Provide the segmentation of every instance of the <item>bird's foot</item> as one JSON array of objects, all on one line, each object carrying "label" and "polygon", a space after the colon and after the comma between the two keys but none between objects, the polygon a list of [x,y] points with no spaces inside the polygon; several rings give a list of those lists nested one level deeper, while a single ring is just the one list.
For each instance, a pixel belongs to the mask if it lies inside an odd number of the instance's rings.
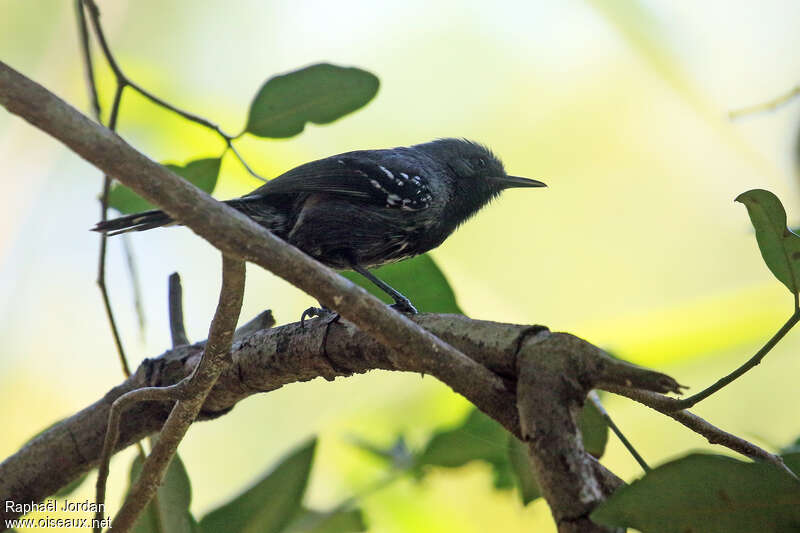
[{"label": "bird's foot", "polygon": [[412,305],[410,301],[406,299],[407,300],[399,300],[395,301],[395,303],[390,305],[389,307],[401,313],[412,314],[418,314],[418,310]]},{"label": "bird's foot", "polygon": [[310,307],[303,312],[300,319],[301,327],[305,327],[305,322],[306,318],[319,318],[323,320],[328,324],[338,321],[340,317],[339,313],[323,306],[324,307]]}]

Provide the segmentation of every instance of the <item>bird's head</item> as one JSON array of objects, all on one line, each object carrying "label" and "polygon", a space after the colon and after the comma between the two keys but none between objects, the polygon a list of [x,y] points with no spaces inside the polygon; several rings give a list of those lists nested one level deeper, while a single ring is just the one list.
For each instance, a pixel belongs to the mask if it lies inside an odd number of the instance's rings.
[{"label": "bird's head", "polygon": [[482,185],[481,189],[493,190],[499,192],[507,188],[524,187],[546,187],[541,181],[513,176],[507,174],[501,161],[486,147],[476,142],[464,139],[446,138],[415,146],[429,154],[432,158],[446,165],[449,174],[464,185],[471,184],[475,186]]},{"label": "bird's head", "polygon": [[413,147],[423,151],[443,166],[453,188],[452,193],[451,204],[458,212],[459,223],[478,211],[479,209],[506,189],[524,187],[547,187],[542,181],[508,175],[501,161],[486,147],[476,142],[464,139],[444,138]]}]

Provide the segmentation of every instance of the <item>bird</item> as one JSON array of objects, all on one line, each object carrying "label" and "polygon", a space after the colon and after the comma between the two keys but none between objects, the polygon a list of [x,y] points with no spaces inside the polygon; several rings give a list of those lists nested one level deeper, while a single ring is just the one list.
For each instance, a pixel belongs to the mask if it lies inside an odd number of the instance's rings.
[{"label": "bird", "polygon": [[[224,202],[325,265],[337,270],[353,270],[369,280],[394,300],[393,309],[415,315],[417,310],[408,298],[371,273],[368,269],[411,258],[436,248],[461,225],[506,189],[526,187],[547,187],[540,181],[507,174],[501,161],[489,148],[477,142],[459,138],[443,138],[406,147],[351,151],[306,163],[287,171],[246,195]],[[151,210],[96,223],[92,230],[112,235],[178,224],[162,210]],[[306,310],[301,319],[332,313],[323,306]]]}]

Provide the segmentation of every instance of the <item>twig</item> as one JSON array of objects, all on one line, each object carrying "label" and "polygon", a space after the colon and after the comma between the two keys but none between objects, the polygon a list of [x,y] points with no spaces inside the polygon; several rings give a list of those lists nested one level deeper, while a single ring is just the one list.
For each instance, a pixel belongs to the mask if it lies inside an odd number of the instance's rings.
[{"label": "twig", "polygon": [[130,239],[128,234],[122,234],[122,243],[128,271],[133,291],[134,302],[134,306],[136,314],[141,338],[145,339],[146,323],[146,319],[143,308],[142,301],[142,292],[135,260]]},{"label": "twig", "polygon": [[800,85],[796,86],[786,93],[765,102],[729,112],[729,119],[735,119],[749,114],[772,111],[791,101],[791,100],[800,95]]},{"label": "twig", "polygon": [[234,341],[238,341],[258,331],[271,328],[275,325],[276,322],[272,313],[271,310],[265,310],[242,326],[238,328],[234,334]]},{"label": "twig", "polygon": [[[95,516],[95,524],[100,524],[103,518],[103,509],[105,501],[107,479],[109,474],[110,460],[118,443],[119,435],[119,424],[122,413],[136,403],[144,401],[175,401],[185,396],[187,384],[190,378],[186,377],[183,381],[168,387],[149,387],[133,390],[117,398],[112,405],[109,411],[106,433],[102,451],[99,461],[95,500],[98,509]],[[101,527],[97,525],[93,528],[95,533],[99,533]]]},{"label": "twig", "polygon": [[208,394],[224,369],[231,361],[231,345],[242,302],[245,278],[245,265],[241,260],[223,256],[223,277],[218,306],[211,324],[208,340],[202,357],[186,386],[189,397],[178,401],[168,417],[150,454],[142,467],[141,474],[130,490],[123,505],[112,522],[110,530],[126,532],[133,526],[138,516],[156,492],[167,468],[189,426],[195,421]]},{"label": "twig", "polygon": [[249,166],[233,144],[234,140],[242,136],[244,132],[234,135],[228,134],[217,124],[205,118],[177,107],[160,98],[126,76],[116,60],[106,39],[100,20],[100,12],[95,0],[82,0],[89,10],[92,26],[105,57],[116,78],[118,84],[128,86],[153,103],[178,115],[185,119],[210,129],[221,137],[226,145],[225,151],[230,149],[241,163],[248,173],[260,180],[267,181]]},{"label": "twig", "polygon": [[240,162],[249,174],[258,179],[262,181],[269,181],[252,169],[241,155],[232,142],[233,139],[226,139],[227,145],[235,156]]},{"label": "twig", "polygon": [[[123,372],[126,377],[130,377],[130,370],[114,316],[107,287],[105,281],[106,254],[107,248],[107,235],[103,234],[100,237],[100,244],[98,262],[97,284],[100,289],[106,314],[111,328]],[[115,94],[111,109],[108,126],[111,131],[115,131],[117,122],[124,85],[118,85]],[[100,201],[101,206],[100,213],[101,221],[107,221],[108,199],[112,179],[110,175],[106,174],[103,179],[103,186]]]},{"label": "twig", "polygon": [[613,421],[607,411],[604,407],[596,391],[592,390],[587,396],[601,415],[604,420],[628,451],[642,468],[646,472],[652,470],[642,457]]},{"label": "twig", "polygon": [[90,105],[96,119],[100,122],[101,110],[94,76],[93,61],[91,55],[90,43],[86,21],[82,0],[75,0],[76,13],[79,29],[80,42],[89,96]]},{"label": "twig", "polygon": [[[94,116],[98,123],[102,124],[102,113],[95,80],[91,48],[82,0],[75,0],[75,6],[79,29],[80,42],[91,108]],[[125,377],[130,377],[130,370],[113,313],[107,288],[105,282],[105,262],[107,246],[107,236],[101,236],[100,247],[98,255],[98,269],[97,282],[100,289],[105,311],[111,328],[122,370]],[[144,316],[141,304],[140,288],[131,251],[126,238],[123,242],[127,262],[133,286],[135,306],[140,328],[140,332],[144,332]],[[101,207],[101,219],[106,221],[111,178],[106,174],[103,179],[103,184],[100,201]],[[109,119],[109,129],[115,129],[121,103],[123,86],[119,86],[115,95]],[[145,453],[140,441],[135,444],[139,455],[144,461]]]},{"label": "twig", "polygon": [[168,305],[170,329],[173,347],[190,344],[185,330],[182,301],[182,288],[179,274],[176,272],[169,276],[168,287]]},{"label": "twig", "polygon": [[[95,80],[88,30],[82,0],[76,0],[75,4],[78,23],[81,47],[83,57],[91,107],[96,120],[102,124],[102,113]],[[116,323],[111,307],[107,288],[105,284],[106,238],[101,238],[98,262],[98,284],[100,288],[105,308],[125,375],[129,376],[129,371]],[[123,244],[129,271],[133,285],[134,301],[141,336],[144,336],[145,321],[141,303],[141,293],[131,251],[127,239],[124,239]],[[116,129],[116,124],[123,91],[125,85],[124,81],[117,77],[117,88],[108,126],[112,131]],[[101,207],[101,220],[107,220],[108,196],[112,179],[105,175],[100,199]]]},{"label": "twig", "polygon": [[726,386],[759,364],[769,352],[792,328],[800,319],[800,308],[797,304],[797,295],[795,295],[795,309],[793,314],[787,321],[767,342],[758,352],[737,369],[702,391],[687,398],[678,401],[674,404],[676,409],[687,409],[692,407],[698,403]]},{"label": "twig", "polygon": [[691,412],[675,408],[680,401],[657,393],[613,385],[603,386],[604,390],[627,397],[670,417],[695,432],[706,437],[709,443],[723,446],[754,460],[760,460],[773,464],[796,479],[798,478],[792,471],[787,468],[780,456],[771,453],[746,440],[724,431]]}]

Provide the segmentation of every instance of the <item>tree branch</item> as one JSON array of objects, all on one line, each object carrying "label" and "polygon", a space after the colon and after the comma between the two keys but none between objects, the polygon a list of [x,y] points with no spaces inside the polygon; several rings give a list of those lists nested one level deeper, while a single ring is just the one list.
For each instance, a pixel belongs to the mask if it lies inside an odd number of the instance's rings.
[{"label": "tree branch", "polygon": [[797,479],[797,475],[788,468],[780,456],[770,453],[746,440],[720,429],[698,416],[686,410],[681,410],[680,401],[657,393],[638,390],[625,386],[609,385],[602,388],[608,391],[624,396],[649,407],[675,420],[686,427],[703,436],[712,444],[722,445],[751,459],[771,463],[792,477]]},{"label": "tree branch", "polygon": [[618,478],[610,484],[596,470],[596,460],[584,449],[578,423],[578,416],[589,392],[595,385],[600,375],[624,375],[608,369],[620,368],[608,358],[586,349],[585,342],[575,337],[552,335],[533,344],[528,341],[517,359],[518,368],[517,401],[523,441],[528,445],[530,463],[543,495],[548,502],[559,533],[597,533],[613,531],[608,528],[594,524],[589,518],[590,512],[624,482]]},{"label": "tree branch", "polygon": [[[604,367],[600,375],[619,373],[635,386],[642,384],[649,387],[664,380],[663,375],[609,359],[596,347],[571,335],[549,332],[546,328],[477,321],[458,315],[423,314],[413,318],[416,323],[470,355],[473,363],[508,385],[499,392],[490,381],[476,383],[473,376],[453,376],[453,372],[441,372],[440,364],[432,363],[430,359],[390,349],[346,320],[328,326],[320,321],[312,321],[303,328],[297,323],[259,331],[235,341],[232,351],[232,365],[225,369],[205,401],[198,419],[210,419],[229,412],[237,402],[253,394],[275,390],[287,384],[306,381],[319,377],[327,379],[378,369],[430,374],[463,393],[466,398],[517,436],[521,435],[514,391],[517,387],[516,359],[547,339],[547,348],[534,356],[549,361],[570,358],[564,368],[574,368],[580,377]],[[110,407],[117,399],[133,390],[149,387],[164,387],[178,383],[192,372],[202,352],[204,342],[173,349],[154,359],[145,360],[131,377],[110,391],[102,399],[36,437],[15,454],[0,464],[0,499],[29,502],[40,501],[99,463]],[[171,402],[154,402],[135,403],[124,412],[116,452],[159,429],[170,412]],[[615,476],[594,461],[592,468],[608,487],[614,486]],[[0,519],[15,517],[0,507]]]},{"label": "tree branch", "polygon": [[162,481],[167,468],[187,430],[197,417],[209,393],[221,374],[232,362],[230,350],[243,299],[245,279],[245,263],[239,260],[223,257],[222,284],[218,306],[211,324],[208,340],[200,360],[187,382],[187,397],[177,401],[159,434],[158,439],[142,467],[142,471],[126,497],[123,505],[113,520],[110,530],[126,532],[134,525],[136,519],[155,494]]},{"label": "tree branch", "polygon": [[185,330],[183,311],[182,288],[179,274],[175,272],[168,277],[168,305],[170,329],[173,348],[183,345],[190,344]]}]

